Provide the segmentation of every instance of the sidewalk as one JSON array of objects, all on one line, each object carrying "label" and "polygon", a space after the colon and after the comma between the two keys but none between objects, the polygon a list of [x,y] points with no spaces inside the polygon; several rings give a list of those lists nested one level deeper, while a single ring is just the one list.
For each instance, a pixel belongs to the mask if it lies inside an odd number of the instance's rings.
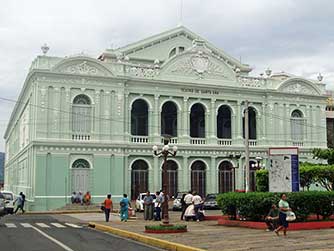
[{"label": "sidewalk", "polygon": [[[188,232],[179,234],[150,234],[144,233],[144,225],[150,225],[159,224],[158,222],[150,221],[144,221],[142,213],[137,213],[137,219],[126,222],[121,222],[117,214],[113,214],[109,223],[104,222],[104,216],[102,213],[98,214],[74,214],[70,216],[84,222],[93,222],[136,233],[151,237],[178,243],[207,250],[261,250],[265,251],[270,250],[334,250],[334,229],[305,231],[298,231],[288,232],[288,237],[277,237],[274,233],[261,230],[218,226],[216,221],[190,222],[179,221],[180,212],[170,212],[171,223],[186,224],[188,227]],[[219,214],[219,211],[207,211],[208,215]]]}]

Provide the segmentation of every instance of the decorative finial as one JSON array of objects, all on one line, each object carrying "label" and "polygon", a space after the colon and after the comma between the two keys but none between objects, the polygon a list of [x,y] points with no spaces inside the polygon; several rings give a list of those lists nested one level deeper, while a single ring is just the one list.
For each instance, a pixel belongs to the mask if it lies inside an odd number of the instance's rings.
[{"label": "decorative finial", "polygon": [[154,68],[158,68],[161,66],[159,65],[160,63],[159,59],[155,59],[154,62]]},{"label": "decorative finial", "polygon": [[323,77],[320,72],[317,77],[317,78],[320,83],[323,79]]},{"label": "decorative finial", "polygon": [[272,71],[269,67],[265,70],[266,75],[269,77],[271,75]]},{"label": "decorative finial", "polygon": [[44,44],[41,48],[42,51],[44,55],[46,55],[50,48],[45,42]]}]

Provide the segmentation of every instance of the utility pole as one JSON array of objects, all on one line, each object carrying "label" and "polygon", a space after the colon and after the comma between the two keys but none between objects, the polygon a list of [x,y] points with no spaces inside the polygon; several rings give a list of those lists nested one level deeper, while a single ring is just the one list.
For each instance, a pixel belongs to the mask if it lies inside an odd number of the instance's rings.
[{"label": "utility pole", "polygon": [[244,114],[245,118],[245,123],[244,127],[245,133],[245,171],[245,183],[246,189],[245,187],[246,192],[249,192],[250,190],[250,177],[249,158],[249,106],[248,108],[249,104],[247,99],[245,102],[245,110]]}]

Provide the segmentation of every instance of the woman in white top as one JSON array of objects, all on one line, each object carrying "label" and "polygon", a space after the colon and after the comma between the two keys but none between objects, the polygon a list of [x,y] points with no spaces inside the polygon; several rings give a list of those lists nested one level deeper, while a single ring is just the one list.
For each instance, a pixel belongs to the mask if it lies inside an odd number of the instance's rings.
[{"label": "woman in white top", "polygon": [[202,206],[203,201],[202,200],[201,196],[196,193],[198,192],[194,192],[193,195],[194,195],[192,199],[192,203],[194,204],[194,208],[196,217],[196,219],[199,223],[200,220],[198,219],[200,218],[199,215],[199,210]]}]

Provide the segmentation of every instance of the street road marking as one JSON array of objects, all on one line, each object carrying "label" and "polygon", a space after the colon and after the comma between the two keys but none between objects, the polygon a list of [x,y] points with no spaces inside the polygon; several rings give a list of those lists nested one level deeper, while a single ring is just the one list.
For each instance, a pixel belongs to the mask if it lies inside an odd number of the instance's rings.
[{"label": "street road marking", "polygon": [[80,226],[73,224],[69,223],[65,223],[65,225],[75,228],[82,228],[82,226]]},{"label": "street road marking", "polygon": [[52,225],[58,228],[67,228],[65,226],[58,223],[49,223]]},{"label": "street road marking", "polygon": [[9,228],[17,228],[17,226],[15,224],[11,223],[5,223],[6,227]]},{"label": "street road marking", "polygon": [[56,239],[50,236],[42,231],[36,227],[32,227],[34,226],[31,227],[42,235],[55,243],[64,249],[64,250],[69,251],[74,251],[74,250],[62,243]]},{"label": "street road marking", "polygon": [[36,223],[37,226],[44,228],[50,228],[50,226],[49,226],[44,223]]},{"label": "street road marking", "polygon": [[33,226],[31,224],[27,223],[21,223],[21,225],[25,228],[32,228]]}]

